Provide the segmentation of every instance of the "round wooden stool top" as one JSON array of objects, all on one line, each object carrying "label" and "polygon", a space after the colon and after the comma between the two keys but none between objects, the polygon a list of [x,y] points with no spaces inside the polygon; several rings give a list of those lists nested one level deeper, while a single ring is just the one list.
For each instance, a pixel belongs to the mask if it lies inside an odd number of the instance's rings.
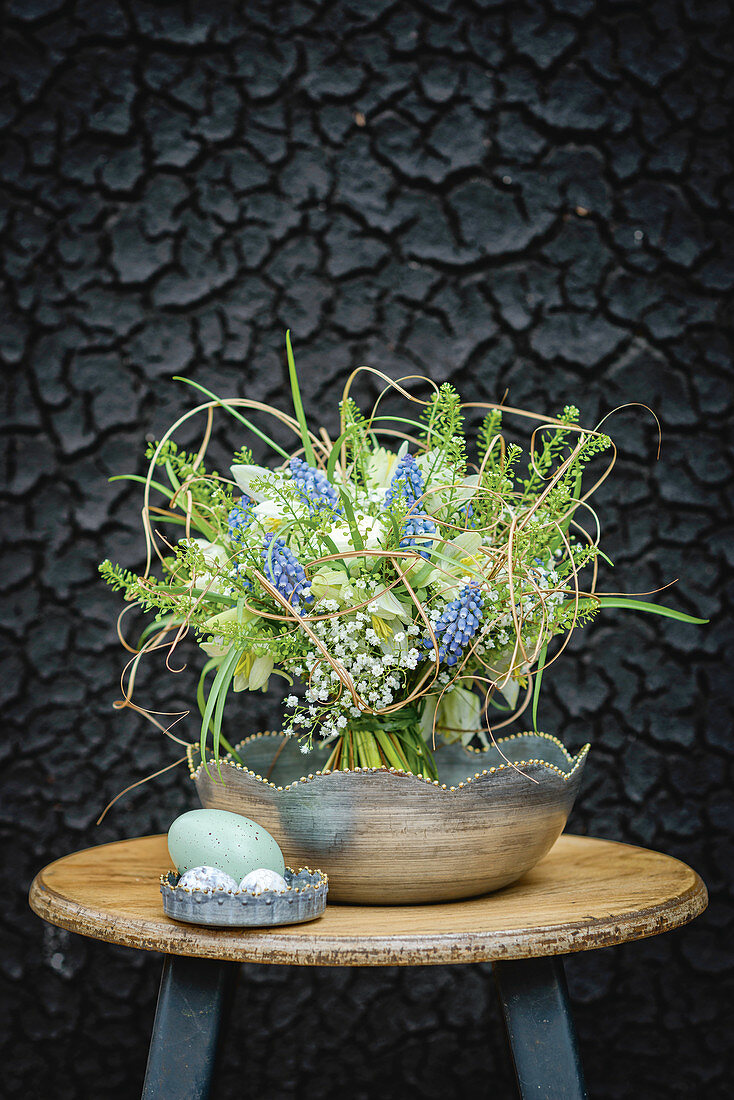
[{"label": "round wooden stool top", "polygon": [[163,914],[159,877],[171,867],[164,834],[107,844],[77,852],[51,863],[37,875],[30,889],[30,906],[45,920],[82,935],[135,948],[221,960],[310,965],[424,965],[538,957],[599,948],[664,932],[696,918],[707,906],[707,890],[698,875],[684,863],[660,853],[611,841],[563,835],[545,859],[519,882],[496,893],[469,900],[431,905],[389,907],[329,905],[323,917],[309,923],[268,929],[211,929],[174,922]]}]

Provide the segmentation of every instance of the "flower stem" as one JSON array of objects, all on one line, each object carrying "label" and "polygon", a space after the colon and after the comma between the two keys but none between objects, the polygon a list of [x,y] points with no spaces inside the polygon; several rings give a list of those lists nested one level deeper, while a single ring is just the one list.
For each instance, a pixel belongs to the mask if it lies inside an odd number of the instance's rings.
[{"label": "flower stem", "polygon": [[236,750],[224,737],[220,731],[220,742],[224,749],[229,754],[240,764],[244,764],[244,762]]},{"label": "flower stem", "polygon": [[366,729],[356,725],[340,735],[322,770],[324,772],[362,768],[393,768],[433,780],[438,778],[435,761],[417,726],[404,725],[397,730],[383,728],[375,722],[374,728]]},{"label": "flower stem", "polygon": [[342,740],[340,737],[337,742],[322,769],[322,772],[328,772],[338,769],[338,761],[342,748]]},{"label": "flower stem", "polygon": [[376,730],[374,734],[378,744],[385,756],[389,766],[402,770],[409,770],[407,762],[404,755],[399,748],[394,738],[390,733],[380,730]]}]

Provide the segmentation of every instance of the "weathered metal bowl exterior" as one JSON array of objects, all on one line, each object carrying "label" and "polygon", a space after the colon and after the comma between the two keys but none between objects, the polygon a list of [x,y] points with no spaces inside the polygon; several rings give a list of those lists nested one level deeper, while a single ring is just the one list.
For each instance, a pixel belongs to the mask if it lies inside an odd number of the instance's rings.
[{"label": "weathered metal bowl exterior", "polygon": [[[267,828],[280,844],[287,864],[317,866],[328,874],[331,900],[359,904],[406,904],[434,902],[474,896],[496,890],[518,879],[546,854],[562,832],[578,791],[588,745],[573,759],[558,740],[545,734],[517,734],[482,752],[464,750],[460,745],[442,746],[437,757],[443,785],[392,769],[362,769],[302,775],[304,759],[295,741],[277,733],[256,734],[235,746],[245,766],[226,758],[206,768],[193,766],[193,747],[190,753],[191,773],[203,806],[238,812]],[[326,751],[309,755],[309,761],[326,762]]]},{"label": "weathered metal bowl exterior", "polygon": [[322,915],[326,906],[329,880],[319,871],[311,871],[305,868],[295,872],[286,867],[284,877],[289,888],[287,892],[264,891],[259,894],[218,891],[211,894],[198,890],[177,887],[179,875],[172,871],[161,877],[161,890],[164,912],[173,919],[187,923],[217,927],[266,927],[310,921]]}]

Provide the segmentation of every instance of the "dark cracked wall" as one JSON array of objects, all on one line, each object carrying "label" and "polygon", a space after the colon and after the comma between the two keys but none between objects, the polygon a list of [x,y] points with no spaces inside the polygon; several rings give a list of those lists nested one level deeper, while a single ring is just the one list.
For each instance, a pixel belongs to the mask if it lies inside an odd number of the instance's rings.
[{"label": "dark cracked wall", "polygon": [[[25,889],[38,866],[70,849],[165,827],[194,798],[180,769],[132,793],[95,829],[102,805],[127,783],[173,760],[173,748],[111,707],[122,660],[112,625],[118,602],[96,580],[95,563],[108,554],[134,566],[140,557],[135,492],[106,480],[113,472],[142,470],[142,446],[191,403],[191,393],[169,378],[178,373],[226,393],[284,402],[283,331],[292,327],[311,410],[318,416],[334,398],[348,368],[365,361],[394,375],[415,370],[460,384],[467,399],[501,399],[549,413],[574,400],[590,421],[625,401],[645,401],[664,427],[661,462],[650,415],[631,409],[613,420],[621,462],[599,497],[614,571],[603,575],[606,588],[643,592],[680,578],[668,601],[712,618],[706,630],[611,614],[575,641],[547,691],[542,722],[572,745],[593,741],[588,776],[571,828],[657,847],[690,861],[704,876],[714,897],[709,912],[690,928],[650,941],[573,958],[568,966],[591,1092],[596,1098],[729,1096],[727,1014],[731,1005],[732,742],[729,709],[732,526],[726,500],[732,467],[729,321],[734,283],[731,152],[732,27],[725,2],[466,2],[143,3],[136,0],[6,0],[1,147],[3,316],[0,338],[5,386],[3,633],[2,837],[5,861],[2,942],[4,1096],[126,1099],[140,1090],[159,965],[157,958],[81,940],[43,925],[25,908]],[[330,1098],[512,1096],[511,1078],[487,967],[396,971],[248,969],[228,1043],[221,1096]],[[150,670],[140,687],[163,710],[184,706],[192,681]],[[262,698],[245,702],[232,718],[243,731],[277,722],[275,705]],[[216,447],[240,446],[238,434],[222,424]]]}]

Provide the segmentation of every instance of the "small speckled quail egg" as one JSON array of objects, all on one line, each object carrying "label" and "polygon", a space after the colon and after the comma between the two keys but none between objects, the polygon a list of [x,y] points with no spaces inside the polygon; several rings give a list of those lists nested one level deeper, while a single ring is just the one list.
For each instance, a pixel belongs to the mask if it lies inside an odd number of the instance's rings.
[{"label": "small speckled quail egg", "polygon": [[238,889],[236,882],[230,875],[215,867],[202,865],[192,868],[182,875],[177,886],[211,894],[215,892],[224,891],[234,892]]},{"label": "small speckled quail egg", "polygon": [[288,887],[284,877],[276,872],[267,868],[262,867],[249,872],[242,880],[239,885],[239,891],[257,894],[267,891],[286,892]]}]

